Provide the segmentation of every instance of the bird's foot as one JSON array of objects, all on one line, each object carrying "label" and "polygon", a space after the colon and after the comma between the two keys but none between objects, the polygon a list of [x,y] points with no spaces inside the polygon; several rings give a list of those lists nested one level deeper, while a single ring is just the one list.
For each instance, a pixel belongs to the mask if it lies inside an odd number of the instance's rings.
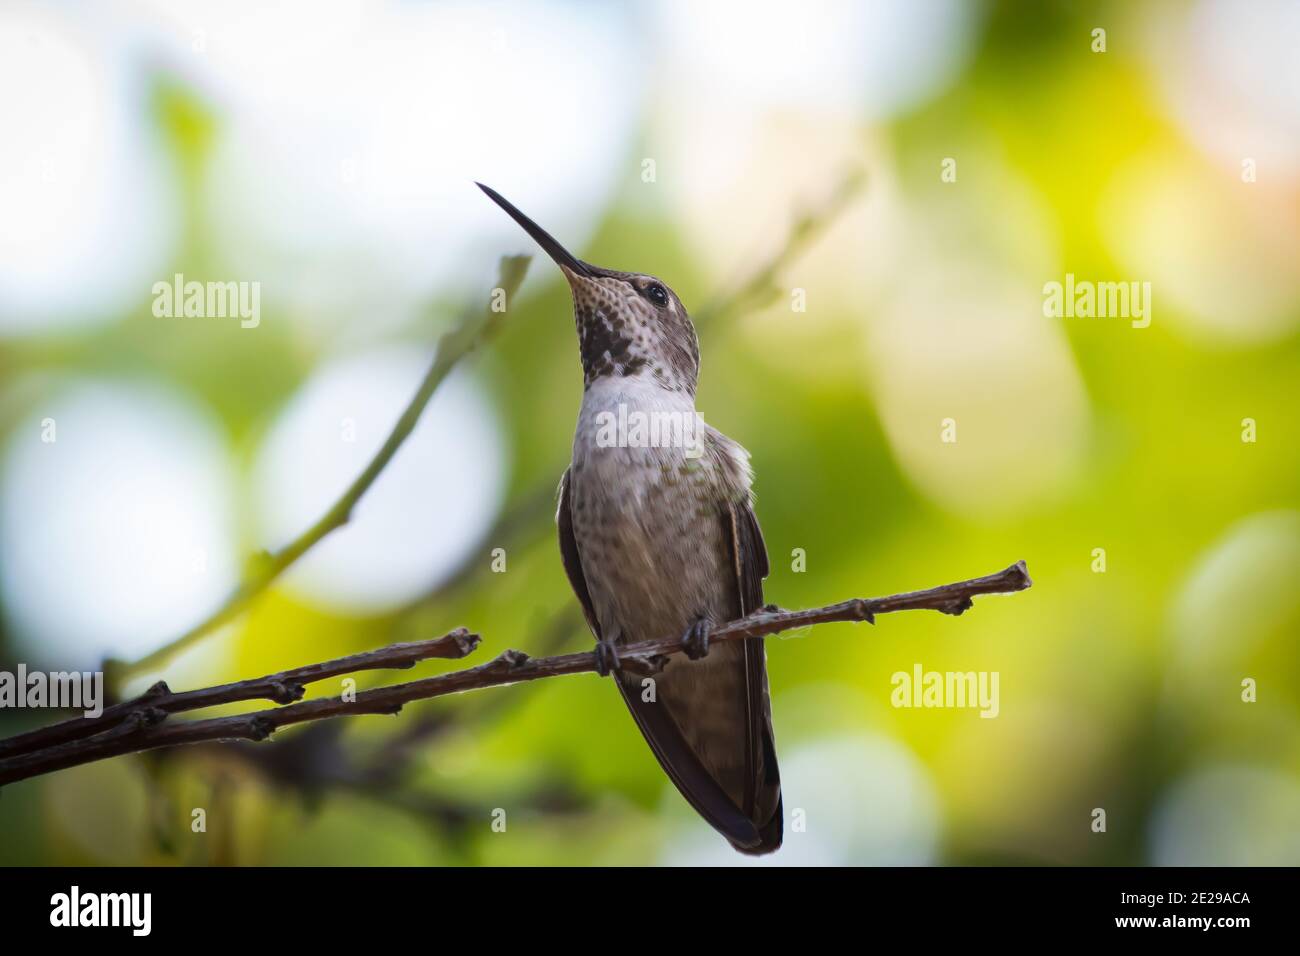
[{"label": "bird's foot", "polygon": [[688,658],[692,660],[698,660],[706,656],[709,650],[712,625],[708,618],[701,617],[687,630],[682,639],[683,648]]},{"label": "bird's foot", "polygon": [[597,642],[594,652],[596,672],[600,677],[606,677],[612,672],[621,669],[616,647],[613,643],[601,640]]}]

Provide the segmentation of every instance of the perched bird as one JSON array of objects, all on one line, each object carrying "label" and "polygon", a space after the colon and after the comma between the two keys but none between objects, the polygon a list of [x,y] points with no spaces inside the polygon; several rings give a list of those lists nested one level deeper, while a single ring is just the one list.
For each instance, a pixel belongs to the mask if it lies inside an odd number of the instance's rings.
[{"label": "perched bird", "polygon": [[[610,440],[610,422],[651,416],[700,422],[694,405],[699,365],[698,337],[678,296],[655,276],[602,269],[581,261],[494,190],[479,184],[556,262],[571,287],[584,379],[584,392],[569,467],[560,481],[557,521],[563,564],[596,639],[600,673],[613,673],[626,704],[664,771],[695,810],[743,854],[764,854],[780,847],[783,811],[762,639],[721,642],[709,650],[709,630],[763,606],[762,583],[770,567],[753,507],[748,452],[708,425],[699,428],[695,445],[683,440],[664,441],[663,431],[685,435],[686,429],[660,429],[659,441]],[[684,637],[688,657],[673,656],[660,674],[648,679],[617,668],[619,646],[678,634]]]}]

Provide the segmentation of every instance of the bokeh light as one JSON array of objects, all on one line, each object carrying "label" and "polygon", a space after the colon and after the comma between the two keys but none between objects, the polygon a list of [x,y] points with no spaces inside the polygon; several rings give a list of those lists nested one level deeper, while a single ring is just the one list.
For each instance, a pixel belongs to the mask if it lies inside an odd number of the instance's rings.
[{"label": "bokeh light", "polygon": [[137,302],[163,268],[177,232],[177,214],[170,201],[175,181],[143,110],[147,90],[120,21],[92,7],[84,18],[71,8],[21,2],[0,7],[0,86],[16,93],[0,98],[0,122],[6,145],[0,152],[0,336],[41,332],[105,321]]},{"label": "bokeh light", "polygon": [[666,848],[664,862],[668,865],[722,866],[735,865],[840,866],[852,864],[889,865],[925,865],[933,861],[939,837],[939,804],[927,771],[910,752],[883,734],[822,737],[791,750],[782,765],[787,834],[781,855],[747,859],[708,837],[708,828],[696,820],[684,827]]},{"label": "bokeh light", "polygon": [[1300,783],[1295,777],[1262,768],[1227,765],[1207,768],[1178,783],[1161,801],[1152,828],[1151,863],[1163,866],[1291,866],[1300,855]]},{"label": "bokeh light", "polygon": [[[699,410],[752,453],[759,517],[771,559],[764,599],[797,608],[924,587],[1028,561],[1032,590],[980,601],[968,615],[892,614],[871,625],[828,625],[768,642],[769,675],[787,815],[785,849],[759,862],[736,856],[669,784],[608,682],[580,675],[409,705],[400,714],[286,729],[270,746],[179,748],[155,760],[127,757],[6,787],[0,806],[0,862],[128,864],[1201,864],[1298,862],[1300,429],[1295,414],[1300,341],[1300,111],[1295,4],[1272,0],[1100,5],[898,0],[694,5],[681,0],[222,4],[203,0],[0,6],[0,237],[0,671],[22,663],[71,669],[152,652],[200,622],[331,507],[384,442],[457,317],[489,300],[502,254],[535,256],[492,336],[442,383],[409,439],[344,524],[187,651],[120,689],[227,682],[466,626],[483,636],[474,664],[514,647],[535,656],[591,648],[555,546],[555,495],[584,393],[568,289],[551,261],[473,185],[488,182],[590,262],[662,276],[700,321]],[[892,706],[891,674],[916,666],[1000,674],[999,716]],[[152,286],[179,273],[190,281],[259,282],[260,322],[152,317]],[[1044,315],[1044,286],[1070,274],[1083,281],[1151,283],[1151,323]],[[158,807],[213,806],[211,839],[200,843]],[[2,710],[0,737],[34,726],[43,715]],[[862,188],[834,199],[853,170]],[[419,676],[461,665],[429,660]]]},{"label": "bokeh light", "polygon": [[[498,510],[504,482],[504,452],[492,411],[471,379],[459,373],[441,386],[416,428],[358,506],[350,522],[309,553],[289,573],[288,582],[318,603],[339,608],[375,609],[414,599],[464,562]],[[277,546],[301,533],[330,508],[380,448],[426,372],[429,357],[422,349],[387,349],[344,358],[321,368],[285,409],[267,435],[252,474],[261,537]]]},{"label": "bokeh light", "polygon": [[233,533],[233,481],[219,425],[188,396],[153,383],[88,381],[72,384],[18,425],[7,442],[0,481],[0,586],[4,610],[30,659],[68,667],[91,668],[107,654],[126,657],[140,654],[182,630],[226,595],[238,578]]}]

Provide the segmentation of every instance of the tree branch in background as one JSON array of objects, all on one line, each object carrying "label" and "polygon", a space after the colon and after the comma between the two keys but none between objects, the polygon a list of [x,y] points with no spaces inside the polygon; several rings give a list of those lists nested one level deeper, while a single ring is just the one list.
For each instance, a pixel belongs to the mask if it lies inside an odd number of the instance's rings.
[{"label": "tree branch in background", "polygon": [[782,246],[770,260],[732,290],[697,312],[693,319],[696,326],[700,327],[746,308],[763,308],[782,292],[776,282],[785,268],[828,228],[866,184],[866,171],[855,167],[845,174],[825,200],[797,216]]},{"label": "tree branch in background", "polygon": [[[211,615],[174,640],[138,660],[128,663],[116,662],[109,668],[114,686],[131,676],[157,669],[235,616],[320,540],[349,521],[356,506],[414,429],[434,393],[460,359],[497,332],[506,313],[493,311],[490,304],[470,310],[459,324],[440,338],[432,364],[412,399],[376,455],[333,506],[314,524],[276,554],[267,556],[249,579],[239,586],[226,602]],[[530,261],[530,256],[502,257],[497,287],[504,291],[508,303],[522,282]]]},{"label": "tree branch in background", "polygon": [[[266,697],[277,701],[285,699],[291,686],[363,669],[410,665],[426,656],[464,656],[476,646],[478,638],[461,629],[423,645],[418,653],[409,645],[400,645],[248,681],[174,695],[167,693],[122,705],[103,732],[0,758],[0,785],[124,754],[216,740],[264,740],[281,727],[312,721],[364,714],[396,714],[407,703],[461,692],[597,670],[596,653],[586,652],[538,658],[511,649],[482,665],[400,684],[358,692],[348,699],[341,696],[319,698],[246,714],[189,721],[167,722],[168,710],[158,707],[158,701],[183,701],[190,706],[172,706],[173,710]],[[832,622],[873,622],[877,614],[926,609],[957,616],[970,608],[976,595],[1021,591],[1032,585],[1023,560],[996,574],[919,591],[871,599],[855,599],[815,609],[791,612],[770,606],[712,631],[711,642],[764,637],[791,629]],[[621,668],[650,675],[662,669],[670,656],[685,651],[680,636],[622,646],[618,651]],[[84,718],[46,729],[47,733],[75,724],[79,733],[85,731]],[[449,653],[426,654],[434,647]]]},{"label": "tree branch in background", "polygon": [[169,714],[242,701],[262,699],[282,704],[298,701],[305,695],[305,685],[338,676],[378,669],[406,669],[421,661],[435,658],[456,659],[465,657],[477,647],[479,637],[462,628],[436,639],[391,645],[379,650],[360,653],[321,663],[303,666],[259,678],[179,693],[172,692],[164,682],[158,682],[136,698],[107,707],[99,717],[80,717],[0,740],[0,758],[6,758],[102,733],[141,715],[146,723],[159,723]]}]

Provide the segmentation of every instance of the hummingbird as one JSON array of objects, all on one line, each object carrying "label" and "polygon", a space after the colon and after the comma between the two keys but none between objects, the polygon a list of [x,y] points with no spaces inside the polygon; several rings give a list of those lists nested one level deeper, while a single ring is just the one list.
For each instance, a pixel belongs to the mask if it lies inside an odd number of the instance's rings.
[{"label": "hummingbird", "polygon": [[[711,426],[701,426],[698,442],[601,441],[601,428],[619,415],[674,413],[701,423],[694,406],[700,359],[696,332],[682,300],[661,280],[651,275],[600,268],[580,260],[496,191],[479,183],[480,188],[527,232],[559,267],[571,290],[584,385],[570,464],[560,480],[556,520],[563,566],[596,640],[597,673],[612,674],[626,705],[664,772],[691,806],[741,853],[755,855],[774,852],[782,843],[783,812],[763,639],[708,643],[712,629],[761,608],[769,558],[754,510],[749,452]],[[672,656],[657,677],[645,679],[619,667],[618,650],[622,645],[681,634],[686,656]]]}]

